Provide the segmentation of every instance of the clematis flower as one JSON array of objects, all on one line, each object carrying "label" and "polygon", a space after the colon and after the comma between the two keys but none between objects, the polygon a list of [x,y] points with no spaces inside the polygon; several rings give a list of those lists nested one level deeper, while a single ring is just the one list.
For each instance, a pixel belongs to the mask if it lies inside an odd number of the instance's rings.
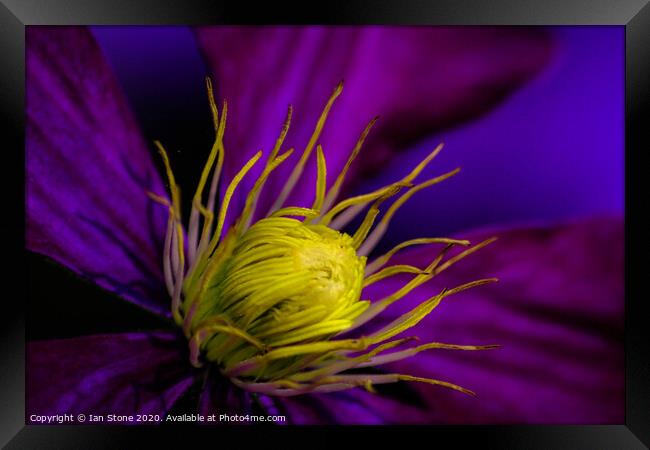
[{"label": "clematis flower", "polygon": [[[366,258],[383,233],[387,220],[371,231],[372,222],[389,195],[399,195],[394,205],[441,178],[411,186],[438,150],[383,190],[339,204],[339,217],[332,213],[345,179],[368,171],[347,164],[364,139],[381,152],[372,169],[388,161],[399,142],[416,140],[429,131],[480,111],[495,101],[479,88],[521,82],[541,68],[549,47],[545,36],[524,31],[470,31],[472,43],[483,32],[485,48],[469,52],[489,58],[491,49],[514,41],[513,56],[455,78],[441,89],[427,84],[434,72],[427,62],[403,54],[404,49],[450,41],[449,54],[457,54],[463,30],[301,29],[201,29],[196,32],[213,69],[218,91],[228,100],[228,117],[234,120],[226,129],[226,109],[212,102],[216,140],[193,200],[188,222],[181,222],[180,194],[167,153],[159,143],[168,178],[169,196],[109,67],[87,29],[30,28],[27,35],[27,246],[170,322],[168,330],[98,335],[29,343],[27,353],[27,413],[165,414],[197,385],[200,393],[197,409],[203,413],[262,411],[286,415],[292,423],[618,422],[622,420],[621,281],[621,224],[616,219],[499,232],[500,240],[478,252],[442,253],[428,245],[415,250],[404,248],[390,257],[391,268],[379,271],[389,258]],[[501,279],[500,283],[457,294],[458,299],[440,303],[442,296],[462,290],[484,275]],[[348,235],[333,229],[343,227],[362,206],[371,206],[356,234]],[[335,51],[315,77],[314,88],[296,81],[321,67],[309,58]],[[328,94],[318,98],[325,84],[329,90],[344,76],[346,93],[334,109],[338,88],[320,113]],[[294,245],[303,265],[286,268],[278,249]],[[282,63],[282,69],[268,75],[266,85],[240,76]],[[272,301],[274,284],[295,299],[274,310],[263,303]],[[397,391],[373,385],[398,380],[428,381],[454,389],[448,391],[437,386],[398,383]],[[502,349],[486,352],[456,352],[451,349],[479,349],[475,342],[499,343]],[[381,363],[379,372],[350,374],[339,371]],[[373,330],[353,340],[336,334],[363,330],[373,324]],[[468,245],[464,239],[437,239],[426,244]],[[371,131],[366,122],[384,111],[388,114]],[[314,278],[314,264],[338,277]],[[286,95],[296,106],[288,129]],[[260,147],[272,150],[263,164],[258,164]],[[483,232],[468,237],[471,242],[489,242]],[[463,395],[461,385],[478,392],[478,398]],[[355,354],[324,353],[318,345]],[[399,84],[394,57],[402,56]],[[293,155],[280,148],[308,148]],[[363,298],[392,300],[369,303],[359,301]],[[406,341],[407,336],[419,336],[420,343]],[[319,162],[309,165],[312,149]],[[354,274],[370,268],[368,277]],[[204,285],[219,293],[205,294]]]}]

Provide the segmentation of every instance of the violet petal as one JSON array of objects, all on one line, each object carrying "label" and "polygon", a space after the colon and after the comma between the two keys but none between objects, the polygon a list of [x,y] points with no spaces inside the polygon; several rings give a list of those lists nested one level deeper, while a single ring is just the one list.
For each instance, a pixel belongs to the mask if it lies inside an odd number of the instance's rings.
[{"label": "violet petal", "polygon": [[[550,36],[543,31],[523,28],[391,27],[199,27],[196,34],[214,74],[217,94],[229,102],[229,121],[225,137],[226,156],[225,181],[229,181],[251,155],[260,149],[270,151],[278,135],[290,102],[294,107],[293,121],[284,148],[294,147],[299,154],[306,144],[324,104],[339,81],[345,79],[345,89],[332,109],[321,139],[328,165],[329,182],[332,183],[365,126],[376,115],[382,116],[367,139],[364,152],[352,171],[372,172],[386,165],[391,155],[436,130],[454,125],[482,113],[539,71],[548,61],[552,48]],[[269,180],[268,187],[262,195],[261,210],[274,201],[298,157],[295,153]],[[303,207],[313,201],[315,182],[315,158],[311,159],[300,186],[288,202]],[[251,176],[243,182],[249,187],[255,179]]]},{"label": "violet petal", "polygon": [[[432,423],[601,423],[622,423],[624,419],[624,362],[623,339],[624,311],[624,229],[622,219],[601,218],[552,227],[525,228],[470,236],[473,243],[493,234],[499,237],[498,241],[471,255],[385,311],[382,321],[387,321],[444,288],[450,288],[480,278],[496,276],[499,282],[469,290],[444,300],[432,314],[404,335],[420,336],[421,343],[434,342],[474,345],[499,344],[500,349],[481,351],[430,350],[410,358],[388,365],[382,369],[453,382],[476,392],[476,398],[442,388],[418,384],[414,385],[429,407],[426,421]],[[425,266],[434,255],[431,249],[422,248],[404,253],[392,262]],[[376,284],[365,292],[375,300],[399,288],[408,278],[395,277]]]},{"label": "violet petal", "polygon": [[26,356],[27,379],[26,414],[29,423],[31,415],[66,414],[106,415],[111,414],[129,415],[142,414],[157,414],[163,416],[175,402],[192,384],[195,374],[187,361],[186,348],[176,334],[168,332],[150,332],[90,336],[68,339],[28,342]]},{"label": "violet petal", "polygon": [[348,391],[326,394],[306,394],[293,397],[277,398],[266,398],[273,406],[268,408],[269,414],[275,415],[280,414],[285,415],[287,423],[298,425],[313,425],[334,424],[357,425],[405,424],[426,422],[427,411],[402,401],[379,394],[370,393],[359,387]]},{"label": "violet petal", "polygon": [[27,114],[26,149],[26,239],[28,249],[48,256],[99,285],[160,314],[168,315],[168,299],[163,287],[161,266],[164,233],[166,228],[166,209],[152,201],[147,195],[148,190],[164,196],[164,188],[134,119],[107,62],[89,31],[81,27],[28,27],[26,33],[26,59],[27,75],[26,92]]}]

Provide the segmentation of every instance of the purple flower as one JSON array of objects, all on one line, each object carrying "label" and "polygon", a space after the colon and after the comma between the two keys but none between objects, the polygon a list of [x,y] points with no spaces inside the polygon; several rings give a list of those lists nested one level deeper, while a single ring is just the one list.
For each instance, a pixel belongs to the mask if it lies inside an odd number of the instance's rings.
[{"label": "purple flower", "polygon": [[[389,388],[374,395],[360,388],[331,394],[307,394],[295,397],[252,396],[209,369],[192,367],[186,337],[173,324],[165,331],[90,336],[28,343],[27,357],[27,415],[66,413],[105,414],[165,414],[194,384],[202,388],[197,410],[205,414],[259,411],[286,415],[291,423],[618,423],[623,419],[622,286],[622,223],[616,219],[596,219],[558,226],[502,230],[498,242],[459,262],[378,316],[380,327],[441,291],[487,276],[498,276],[500,283],[465,292],[444,303],[408,333],[428,342],[501,344],[500,350],[485,352],[430,351],[386,365],[386,371],[449,380],[479,393],[476,398],[434,386],[411,384],[394,394]],[[547,60],[551,47],[545,33],[514,29],[446,29],[308,28],[206,28],[196,33],[213,71],[219,96],[228,99],[230,123],[225,134],[224,187],[259,148],[272,149],[289,102],[297,111],[284,147],[303,148],[330,89],[345,77],[347,90],[331,113],[321,141],[332,174],[342,167],[361,130],[376,113],[382,115],[364,146],[368,151],[352,173],[358,177],[400,158],[395,151],[435,130],[483,112],[511,89],[537,72]],[[165,188],[111,70],[88,30],[81,28],[29,28],[27,35],[27,245],[30,250],[47,256],[95,283],[163,317],[172,317],[163,266],[168,211],[153,202],[147,192],[166,198]],[[274,202],[293,166],[286,163],[271,176],[258,201],[258,212],[265,212]],[[392,262],[425,268],[438,251],[425,247],[398,253]],[[318,175],[312,164],[307,166],[303,182],[308,189],[294,190],[288,203],[309,207]],[[386,278],[367,287],[368,298],[380,298],[402,287],[413,274]],[[260,171],[253,170],[234,194],[230,208],[241,210]],[[224,229],[233,229],[235,214],[228,215]],[[488,235],[476,232],[469,240],[479,243]],[[437,70],[443,60],[446,70]]]}]

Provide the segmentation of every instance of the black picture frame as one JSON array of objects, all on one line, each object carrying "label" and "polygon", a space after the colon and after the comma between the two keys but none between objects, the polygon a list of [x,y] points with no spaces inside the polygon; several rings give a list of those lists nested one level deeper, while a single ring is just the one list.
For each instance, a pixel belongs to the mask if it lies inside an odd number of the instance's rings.
[{"label": "black picture frame", "polygon": [[[644,264],[649,224],[643,213],[642,203],[647,189],[646,167],[640,159],[650,148],[650,133],[645,121],[650,103],[650,11],[649,0],[556,0],[541,2],[522,0],[493,0],[489,1],[451,0],[428,1],[422,0],[331,1],[319,8],[306,1],[302,6],[270,2],[264,6],[241,1],[235,4],[208,0],[183,1],[163,0],[130,1],[126,0],[3,0],[0,4],[0,54],[4,62],[0,75],[2,122],[9,127],[4,135],[2,191],[7,213],[3,222],[5,258],[11,263],[9,271],[2,271],[5,286],[17,289],[5,289],[0,396],[0,443],[8,448],[124,448],[136,437],[153,437],[170,428],[163,427],[25,426],[24,411],[25,286],[28,282],[24,244],[24,187],[23,168],[24,129],[25,25],[122,24],[163,25],[228,24],[383,24],[406,25],[619,25],[625,27],[626,45],[626,316],[625,339],[626,363],[626,416],[624,425],[553,426],[446,426],[417,428],[417,432],[433,436],[432,444],[440,440],[453,442],[454,446],[479,445],[484,448],[586,448],[633,449],[650,447],[650,335],[644,320],[649,317],[647,275]],[[242,428],[234,431],[243,439],[262,441],[271,428],[256,428],[253,434]],[[335,443],[339,434],[353,431],[342,427],[326,432]],[[211,429],[192,427],[192,437],[212,433]],[[172,437],[188,440],[190,434],[178,431],[175,427]],[[392,427],[371,430],[380,437]]]}]

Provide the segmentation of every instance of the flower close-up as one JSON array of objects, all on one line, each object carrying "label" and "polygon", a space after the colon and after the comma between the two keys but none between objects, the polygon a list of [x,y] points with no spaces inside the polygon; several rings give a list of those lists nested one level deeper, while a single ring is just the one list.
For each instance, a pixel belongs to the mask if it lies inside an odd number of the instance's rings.
[{"label": "flower close-up", "polygon": [[[486,27],[306,27],[29,27],[27,31],[26,245],[31,255],[30,319],[28,323],[26,421],[36,424],[55,414],[118,415],[120,423],[163,422],[180,415],[270,415],[290,424],[619,423],[623,416],[623,260],[622,180],[616,171],[622,157],[622,128],[610,119],[620,116],[619,97],[602,90],[622,76],[595,56],[621,39],[617,30]],[[594,66],[603,69],[590,82],[580,81]],[[603,108],[590,107],[596,89]]]},{"label": "flower close-up", "polygon": [[[179,192],[164,146],[156,142],[167,169],[172,201],[150,194],[169,210],[163,267],[173,318],[189,339],[192,365],[200,367],[202,357],[216,366],[236,385],[249,391],[281,396],[344,390],[360,386],[372,391],[373,385],[407,380],[442,385],[467,393],[466,389],[443,381],[400,374],[344,373],[349,369],[372,367],[399,360],[429,349],[483,349],[492,347],[460,346],[434,342],[411,348],[385,353],[414,338],[390,339],[417,324],[447,296],[495,280],[484,279],[443,291],[378,330],[352,338],[331,339],[338,335],[363,326],[410,292],[467,255],[490,242],[486,241],[446,260],[443,256],[454,246],[468,246],[468,241],[445,238],[422,238],[404,242],[367,264],[367,257],[383,234],[393,214],[412,195],[453,175],[453,171],[413,185],[414,180],[443,147],[439,146],[403,178],[378,190],[337,202],[338,191],[374,120],[369,124],[331,188],[326,190],[327,167],[325,154],[319,143],[317,150],[318,175],[311,207],[284,206],[285,200],[300,180],[304,166],[318,138],[334,101],[341,93],[343,85],[339,84],[330,98],[302,155],[272,207],[262,219],[253,222],[257,197],[268,176],[291,155],[292,150],[279,154],[291,120],[291,106],[275,146],[268,156],[264,168],[247,196],[242,212],[223,238],[223,227],[231,198],[240,181],[262,156],[261,150],[248,161],[227,186],[218,214],[213,211],[223,161],[226,102],[220,117],[209,78],[207,84],[213,116],[216,139],[194,197],[189,224],[187,255],[185,251]],[[445,249],[424,269],[408,265],[386,265],[391,256],[402,248],[418,244],[445,244]],[[394,293],[373,301],[361,300],[363,287],[402,273],[416,274],[414,278]],[[369,210],[353,235],[338,231],[367,206]],[[407,191],[386,210],[382,219],[373,227],[383,203],[403,190]],[[215,165],[206,206],[201,197],[213,165]]]}]

